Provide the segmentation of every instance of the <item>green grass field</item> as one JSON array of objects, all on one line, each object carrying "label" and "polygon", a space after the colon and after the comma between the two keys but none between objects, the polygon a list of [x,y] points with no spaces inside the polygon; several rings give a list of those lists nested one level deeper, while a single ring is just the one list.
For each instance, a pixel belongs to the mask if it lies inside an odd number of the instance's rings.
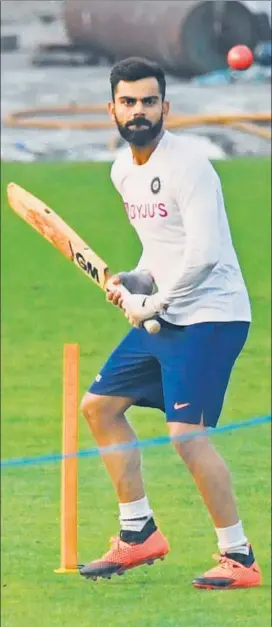
[{"label": "green grass field", "polygon": [[[143,457],[147,491],[158,522],[169,539],[172,550],[165,562],[135,570],[109,582],[88,582],[76,575],[58,576],[53,571],[59,564],[59,519],[60,463],[5,469],[2,475],[2,627],[126,627],[269,627],[270,619],[270,429],[267,425],[215,436],[214,441],[231,467],[241,515],[263,571],[264,585],[257,589],[229,592],[197,591],[191,585],[192,578],[211,565],[211,554],[217,551],[214,530],[191,479],[170,446],[145,449]],[[107,260],[114,271],[133,268],[140,254],[140,246],[109,180],[109,164],[2,164],[2,458],[60,452],[61,434],[62,349],[65,342],[79,342],[81,347],[80,393],[84,392],[109,353],[127,330],[127,323],[119,311],[105,303],[104,294],[7,207],[6,184],[12,180],[32,191],[54,208]],[[242,159],[215,164],[222,179],[233,236],[252,299],[253,321],[250,337],[232,378],[220,424],[270,414],[270,162],[264,159]],[[79,465],[79,563],[98,557],[108,547],[108,537],[118,531],[118,510],[112,487],[99,458],[83,458]],[[144,438],[167,434],[163,415],[152,410],[132,409],[129,414],[140,437]],[[80,427],[80,446],[85,449],[93,445],[87,426],[81,418]]]}]

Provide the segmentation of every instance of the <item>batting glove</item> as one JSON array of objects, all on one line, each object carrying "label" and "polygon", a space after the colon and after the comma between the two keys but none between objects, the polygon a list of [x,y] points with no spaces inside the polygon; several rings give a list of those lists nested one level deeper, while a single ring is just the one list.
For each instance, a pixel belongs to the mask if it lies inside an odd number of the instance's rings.
[{"label": "batting glove", "polygon": [[150,296],[147,296],[143,294],[135,294],[131,295],[126,299],[124,299],[122,306],[124,310],[126,316],[131,324],[135,327],[141,327],[143,321],[154,318],[153,317],[157,314],[163,313],[167,308],[167,307],[161,299],[161,296],[158,291],[157,293]]}]

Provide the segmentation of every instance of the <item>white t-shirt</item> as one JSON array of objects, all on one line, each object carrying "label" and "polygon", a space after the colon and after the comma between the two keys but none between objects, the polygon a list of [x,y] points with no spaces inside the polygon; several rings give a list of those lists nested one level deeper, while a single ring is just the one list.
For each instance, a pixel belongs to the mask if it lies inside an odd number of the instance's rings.
[{"label": "white t-shirt", "polygon": [[251,321],[250,301],[232,242],[225,208],[220,180],[209,160],[190,147],[190,141],[186,138],[165,131],[161,140],[147,162],[141,166],[134,164],[131,150],[129,146],[119,154],[111,169],[111,177],[115,187],[122,197],[129,221],[135,229],[142,244],[143,252],[137,268],[148,270],[153,277],[158,289],[169,306],[167,310],[161,317],[174,324],[185,325],[207,321]]}]

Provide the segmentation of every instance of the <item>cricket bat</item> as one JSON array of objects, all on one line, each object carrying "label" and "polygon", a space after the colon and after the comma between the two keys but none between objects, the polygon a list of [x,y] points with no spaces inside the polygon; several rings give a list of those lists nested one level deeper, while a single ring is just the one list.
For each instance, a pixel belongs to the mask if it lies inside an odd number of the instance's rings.
[{"label": "cricket bat", "polygon": [[[7,194],[10,207],[24,220],[60,251],[60,252],[77,266],[84,274],[106,292],[110,287],[110,280],[112,276],[107,265],[65,221],[42,201],[15,183],[12,182],[7,185]],[[156,319],[144,321],[143,325],[149,333],[154,334],[160,331],[160,324]],[[124,301],[129,302],[130,292],[122,285],[118,285],[118,289],[123,297]]]}]

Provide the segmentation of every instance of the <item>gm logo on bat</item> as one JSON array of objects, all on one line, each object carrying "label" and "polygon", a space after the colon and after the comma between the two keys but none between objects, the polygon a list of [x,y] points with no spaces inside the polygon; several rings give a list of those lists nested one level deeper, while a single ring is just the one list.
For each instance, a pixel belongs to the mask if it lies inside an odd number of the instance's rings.
[{"label": "gm logo on bat", "polygon": [[88,261],[87,262],[81,252],[74,252],[72,247],[71,242],[69,242],[69,246],[72,254],[72,259],[73,263],[76,260],[81,269],[99,284],[100,284],[99,275],[98,269]]},{"label": "gm logo on bat", "polygon": [[76,253],[76,255],[75,256],[78,264],[82,269],[84,271],[91,276],[93,280],[97,281],[97,283],[100,283],[98,269],[94,266],[88,261],[86,261],[81,253]]}]

